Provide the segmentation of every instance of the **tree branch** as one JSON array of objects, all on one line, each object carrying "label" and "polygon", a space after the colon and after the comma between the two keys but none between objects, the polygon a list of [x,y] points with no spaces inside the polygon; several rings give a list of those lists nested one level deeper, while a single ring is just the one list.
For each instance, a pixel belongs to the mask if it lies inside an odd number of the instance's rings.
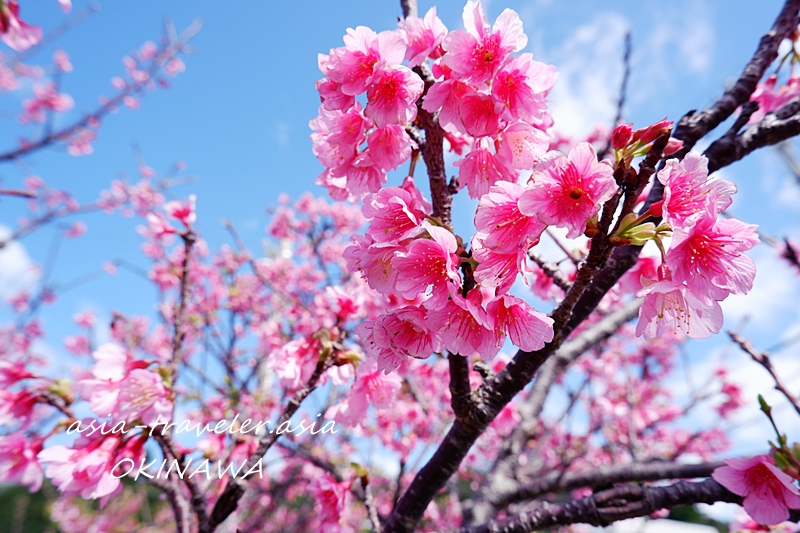
[{"label": "tree branch", "polygon": [[594,488],[616,483],[654,481],[672,479],[709,477],[714,469],[725,464],[721,462],[694,464],[681,464],[665,462],[653,462],[603,466],[576,472],[565,472],[553,471],[539,477],[514,491],[497,495],[493,503],[498,508],[504,508],[510,504],[533,499],[550,492],[571,490],[583,487],[589,487]]},{"label": "tree branch", "polygon": [[531,511],[520,514],[510,520],[503,523],[492,521],[484,525],[459,529],[457,533],[529,533],[554,526],[578,523],[585,523],[596,526],[605,526],[613,522],[629,518],[648,515],[658,510],[699,503],[714,503],[720,501],[741,504],[742,498],[730,492],[712,479],[707,479],[701,482],[690,482],[680,481],[668,486],[646,487],[635,485],[626,485],[603,491],[582,499],[558,504],[545,504]]},{"label": "tree branch", "polygon": [[750,340],[746,339],[733,331],[727,331],[730,337],[742,350],[750,355],[752,359],[763,367],[768,372],[775,382],[775,389],[782,393],[784,396],[794,408],[799,415],[800,413],[800,400],[790,392],[776,372],[773,366],[768,353],[764,352],[762,353],[757,351]]}]

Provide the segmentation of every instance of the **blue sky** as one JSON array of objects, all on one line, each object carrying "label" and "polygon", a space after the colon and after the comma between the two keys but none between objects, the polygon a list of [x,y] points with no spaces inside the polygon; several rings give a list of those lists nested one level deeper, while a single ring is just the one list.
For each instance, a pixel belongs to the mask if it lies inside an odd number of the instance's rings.
[{"label": "blue sky", "polygon": [[[346,28],[364,24],[378,31],[395,27],[400,3],[394,0],[318,1],[296,2],[139,0],[135,2],[104,2],[100,11],[54,43],[70,53],[75,70],[64,78],[62,89],[75,97],[76,111],[60,119],[64,122],[97,106],[97,96],[111,93],[110,78],[123,72],[121,58],[146,41],[160,37],[163,16],[170,16],[180,30],[199,16],[205,25],[192,44],[198,52],[186,58],[187,70],[174,81],[171,89],[148,94],[137,111],[123,109],[103,122],[93,156],[74,158],[57,149],[38,153],[24,161],[24,168],[9,164],[0,165],[2,186],[18,186],[28,171],[41,176],[54,186],[69,189],[82,201],[94,200],[98,191],[121,174],[136,175],[132,144],[137,143],[146,162],[158,171],[166,171],[175,161],[183,161],[194,181],[173,191],[179,197],[197,193],[200,230],[213,248],[228,240],[219,220],[232,219],[248,244],[258,251],[267,219],[265,211],[283,191],[294,197],[307,190],[325,193],[312,183],[322,168],[312,155],[307,122],[317,113],[317,55],[339,45]],[[484,3],[491,21],[507,6],[519,12],[529,36],[528,50],[539,60],[555,64],[561,76],[550,98],[557,129],[574,134],[586,133],[597,123],[610,124],[621,77],[622,39],[629,29],[633,40],[632,72],[625,118],[639,126],[709,105],[739,73],[781,6],[778,0],[713,2],[709,0],[621,1],[492,0]],[[800,190],[774,151],[769,150],[723,171],[741,189],[733,204],[733,213],[775,235],[800,235]],[[753,253],[761,270],[752,295],[726,303],[727,327],[735,326],[745,315],[752,318],[744,332],[764,348],[800,329],[797,306],[800,284],[765,246]],[[125,313],[151,313],[154,295],[146,283],[123,271],[115,277],[104,276],[66,295],[42,316],[53,340],[76,332],[68,318],[76,311],[92,308],[105,320],[112,308]],[[90,228],[85,238],[64,243],[53,276],[63,282],[98,268],[105,260],[122,258],[146,268],[135,227],[139,221],[101,215],[84,217]],[[55,0],[21,0],[23,19],[49,29],[65,20]],[[748,384],[747,395],[769,391],[769,380],[741,354],[731,353],[728,361]],[[17,95],[0,99],[0,152],[15,144],[19,130],[9,112],[17,108]],[[707,372],[723,344],[724,338],[691,344],[690,351],[697,360],[696,372]],[[28,254],[41,263],[53,233],[47,229],[22,242]],[[462,1],[439,1],[439,15],[450,30],[461,26]],[[0,288],[24,266],[17,252],[16,263],[0,254]],[[12,223],[20,213],[17,200],[0,201],[0,225]],[[467,230],[469,200],[462,193],[456,198],[457,224]],[[789,359],[791,348],[778,361],[796,379],[800,364]],[[752,448],[767,437],[752,441],[742,433],[740,449]],[[52,45],[32,60],[49,65]],[[420,0],[421,13],[434,4]],[[75,0],[75,12],[89,3]]]}]

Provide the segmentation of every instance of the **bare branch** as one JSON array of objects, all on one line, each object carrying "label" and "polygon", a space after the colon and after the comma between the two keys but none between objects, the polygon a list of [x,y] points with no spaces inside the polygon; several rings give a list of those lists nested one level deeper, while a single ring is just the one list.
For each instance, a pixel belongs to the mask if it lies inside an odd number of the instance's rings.
[{"label": "bare branch", "polygon": [[465,527],[456,531],[459,533],[530,533],[554,526],[578,523],[585,523],[596,526],[605,526],[613,522],[629,518],[648,515],[658,510],[699,503],[710,503],[720,502],[741,503],[741,497],[730,492],[712,479],[707,479],[701,482],[690,482],[680,481],[668,486],[646,487],[635,485],[626,485],[603,491],[582,499],[558,504],[545,504],[531,511],[523,513],[503,523],[492,521],[481,526]]},{"label": "bare branch", "polygon": [[512,492],[497,495],[493,503],[498,508],[502,508],[512,503],[530,500],[550,492],[571,490],[583,487],[589,487],[594,488],[616,483],[631,482],[656,481],[670,479],[682,479],[706,477],[710,476],[714,469],[725,464],[721,462],[694,464],[681,464],[665,462],[653,462],[603,466],[577,472],[566,472],[554,471],[542,476]]},{"label": "bare branch", "polygon": [[466,358],[458,354],[448,353],[448,357],[450,376],[450,382],[449,386],[451,394],[451,404],[454,412],[457,418],[465,418],[469,416],[473,407],[472,392],[469,381],[469,367]]},{"label": "bare branch", "polygon": [[784,396],[794,408],[799,415],[800,413],[800,401],[796,396],[791,393],[778,375],[773,366],[768,353],[757,351],[750,340],[746,339],[734,331],[728,331],[729,336],[742,350],[750,355],[752,359],[763,367],[768,372],[775,382],[775,389],[782,393]]}]

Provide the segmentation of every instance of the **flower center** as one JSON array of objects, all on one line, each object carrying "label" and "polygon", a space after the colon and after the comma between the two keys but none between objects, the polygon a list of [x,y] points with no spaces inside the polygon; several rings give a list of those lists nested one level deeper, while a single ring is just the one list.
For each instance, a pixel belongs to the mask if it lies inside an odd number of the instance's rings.
[{"label": "flower center", "polygon": [[579,187],[575,187],[570,190],[569,195],[571,199],[577,200],[581,198],[583,194],[583,190]]}]

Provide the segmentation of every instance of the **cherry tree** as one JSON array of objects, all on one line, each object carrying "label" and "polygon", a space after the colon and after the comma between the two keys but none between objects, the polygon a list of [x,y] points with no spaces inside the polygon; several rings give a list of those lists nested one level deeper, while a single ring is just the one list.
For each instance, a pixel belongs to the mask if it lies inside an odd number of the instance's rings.
[{"label": "cherry tree", "polygon": [[[738,79],[709,108],[649,124],[616,123],[584,139],[563,137],[549,112],[549,92],[558,82],[558,65],[546,65],[524,51],[528,41],[519,15],[508,8],[490,22],[479,0],[466,1],[462,29],[447,29],[433,6],[420,18],[415,0],[403,0],[397,27],[346,29],[342,44],[319,56],[319,113],[310,123],[313,153],[324,168],[316,182],[329,196],[280,197],[266,229],[269,243],[264,254],[248,249],[232,223],[225,222],[230,242],[213,251],[198,228],[194,194],[167,201],[164,193],[182,183],[181,164],[161,176],[141,161],[136,182],[117,180],[87,204],[33,176],[0,187],[2,202],[26,202],[28,213],[0,242],[3,249],[45,226],[55,224],[66,238],[79,238],[87,227],[73,218],[91,212],[137,217],[145,270],[139,272],[158,292],[154,316],[131,315],[116,301],[108,342],[98,343],[98,317],[89,312],[74,314],[74,334],[59,340],[76,361],[71,375],[60,375],[38,348],[48,337],[38,311],[81,283],[54,285],[47,278],[10,296],[0,335],[0,480],[55,493],[50,519],[64,532],[91,531],[383,531],[531,532],[556,527],[577,532],[635,516],[663,517],[676,506],[721,502],[741,504],[745,511],[730,529],[797,531],[800,507],[800,448],[780,429],[788,423],[762,398],[747,398],[722,365],[685,399],[670,388],[685,340],[723,334],[723,300],[750,292],[758,272],[747,251],[764,245],[799,270],[797,241],[771,237],[730,213],[738,188],[715,172],[751,154],[800,134],[800,87],[795,72],[800,0],[787,0]],[[20,161],[42,150],[64,148],[70,156],[90,155],[101,123],[118,107],[139,108],[142,97],[185,69],[182,57],[199,24],[180,32],[168,24],[164,36],[123,59],[125,72],[111,80],[116,92],[78,120],[56,127],[54,117],[75,105],[57,82],[73,70],[67,53],[59,50],[48,67],[29,65],[22,54],[49,38],[40,28],[23,20],[16,0],[0,0],[0,36],[11,52],[0,54],[0,91],[26,93],[17,116],[24,140],[0,153],[0,162]],[[729,457],[730,440],[720,425],[744,405],[756,403],[774,428],[756,457]],[[768,372],[782,397],[800,416],[800,400],[765,352],[734,330],[730,342]],[[456,213],[454,195],[472,198],[473,212]],[[473,220],[468,234],[455,232],[456,216]],[[132,265],[111,261],[103,267],[109,274]],[[700,429],[689,420],[699,412],[706,420]]]}]

